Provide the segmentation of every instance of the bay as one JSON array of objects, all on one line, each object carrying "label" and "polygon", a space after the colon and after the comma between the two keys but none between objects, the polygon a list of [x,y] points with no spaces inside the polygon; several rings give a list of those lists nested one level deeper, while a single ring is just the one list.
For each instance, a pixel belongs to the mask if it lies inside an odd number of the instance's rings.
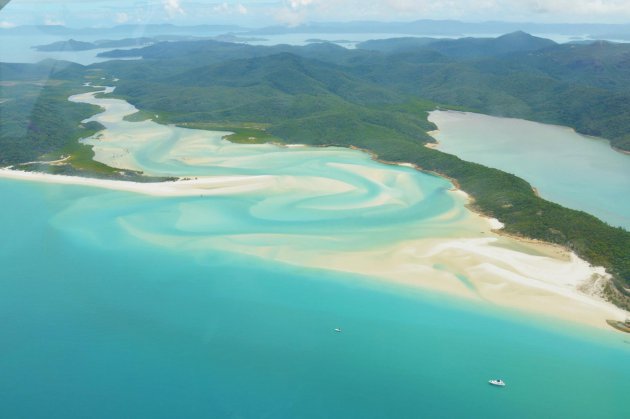
[{"label": "bay", "polygon": [[439,130],[434,135],[439,142],[438,149],[464,159],[512,173],[530,182],[544,198],[570,208],[588,212],[612,225],[630,229],[630,156],[613,150],[608,142],[602,139],[583,136],[566,127],[542,124],[518,119],[494,117],[480,114],[445,111],[433,111],[429,119],[437,125]]}]

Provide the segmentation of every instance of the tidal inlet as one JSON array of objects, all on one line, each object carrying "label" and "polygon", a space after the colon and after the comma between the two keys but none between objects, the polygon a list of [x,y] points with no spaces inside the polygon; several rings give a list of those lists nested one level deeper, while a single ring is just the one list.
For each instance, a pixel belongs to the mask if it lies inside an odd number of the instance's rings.
[{"label": "tidal inlet", "polygon": [[[126,101],[85,93],[70,97],[71,101],[98,105],[105,110],[91,118],[106,128],[84,142],[93,146],[96,160],[116,168],[141,171],[144,175],[178,177],[177,181],[147,184],[20,173],[19,178],[84,185],[155,197],[155,205],[128,208],[123,198],[100,202],[98,196],[69,203],[53,216],[54,226],[79,240],[99,240],[92,225],[95,216],[104,220],[123,237],[132,237],[152,246],[187,252],[203,259],[205,253],[215,251],[228,252],[286,264],[359,275],[381,281],[429,290],[491,305],[596,327],[605,327],[605,319],[623,317],[623,310],[578,290],[586,284],[595,289],[607,274],[559,247],[516,239],[501,234],[501,223],[468,210],[469,197],[446,179],[405,166],[381,163],[360,151],[332,147],[316,148],[303,146],[251,145],[234,144],[222,139],[228,133],[188,129],[148,121],[128,122],[122,118],[138,111]],[[104,88],[106,94],[114,88]]]}]

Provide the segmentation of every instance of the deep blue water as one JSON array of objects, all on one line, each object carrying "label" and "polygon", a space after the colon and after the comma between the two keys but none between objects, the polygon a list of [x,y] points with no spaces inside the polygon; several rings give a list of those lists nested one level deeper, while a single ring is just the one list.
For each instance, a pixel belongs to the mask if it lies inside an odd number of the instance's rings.
[{"label": "deep blue water", "polygon": [[[0,418],[162,418],[185,417],[351,418],[486,417],[535,418],[627,418],[627,395],[630,378],[630,338],[616,333],[546,325],[542,320],[500,311],[422,291],[352,276],[288,266],[211,250],[193,253],[158,246],[112,229],[105,201],[123,193],[80,187],[0,180],[0,325]],[[77,223],[82,232],[63,229],[58,214],[73,203],[103,194],[103,211],[85,209],[93,224]],[[502,389],[487,385],[488,378],[502,377],[509,385]],[[160,199],[144,197],[133,205],[160,206]]]}]

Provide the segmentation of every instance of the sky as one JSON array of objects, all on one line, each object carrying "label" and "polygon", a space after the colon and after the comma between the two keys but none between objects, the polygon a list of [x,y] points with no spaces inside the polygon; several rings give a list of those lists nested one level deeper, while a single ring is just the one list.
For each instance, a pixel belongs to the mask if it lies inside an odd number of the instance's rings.
[{"label": "sky", "polygon": [[383,21],[411,21],[421,19],[451,19],[475,22],[497,20],[523,22],[614,23],[630,23],[630,0],[231,0],[227,1],[197,0],[11,0],[0,12],[0,28],[27,24],[48,25],[64,25],[72,27],[105,27],[127,23],[169,23],[182,25],[205,24],[235,24],[253,27],[280,25],[294,26],[305,22],[374,20]]}]

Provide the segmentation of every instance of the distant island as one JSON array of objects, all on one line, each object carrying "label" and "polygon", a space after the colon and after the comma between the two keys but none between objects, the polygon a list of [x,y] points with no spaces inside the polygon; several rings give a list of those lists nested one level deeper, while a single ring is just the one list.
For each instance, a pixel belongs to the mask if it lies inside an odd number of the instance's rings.
[{"label": "distant island", "polygon": [[365,21],[335,22],[313,22],[290,26],[273,25],[257,28],[234,25],[207,25],[139,24],[123,24],[110,27],[86,28],[74,28],[61,25],[27,25],[0,28],[0,33],[15,35],[26,34],[36,32],[71,38],[91,37],[96,35],[111,39],[132,37],[138,33],[151,37],[168,34],[172,35],[203,36],[219,33],[234,33],[240,36],[263,36],[299,33],[304,34],[382,33],[397,34],[401,36],[461,37],[466,36],[487,36],[487,34],[502,34],[522,30],[529,33],[550,34],[559,34],[580,39],[630,39],[630,27],[625,24],[603,23],[549,23],[493,21],[485,22],[469,22],[454,20],[442,20],[422,19],[413,21],[399,22]]},{"label": "distant island", "polygon": [[91,42],[84,42],[71,39],[67,41],[60,41],[44,45],[33,46],[38,51],[48,52],[61,51],[81,51],[97,49],[129,47],[137,47],[152,44],[156,42],[153,38],[141,37],[143,38],[129,38],[118,40],[102,40]]},{"label": "distant island", "polygon": [[332,22],[312,22],[291,26],[270,26],[251,30],[247,33],[258,35],[278,35],[294,33],[333,34],[356,33],[378,33],[397,34],[403,36],[461,37],[468,36],[487,36],[487,34],[504,34],[521,30],[529,33],[550,34],[560,34],[590,39],[630,39],[630,27],[625,24],[603,23],[556,23],[492,21],[484,22],[472,22],[453,20],[420,19],[415,21],[397,22],[368,21]]},{"label": "distant island", "polygon": [[48,44],[33,46],[38,51],[46,52],[65,51],[82,51],[98,49],[107,49],[131,47],[140,47],[160,42],[194,40],[214,40],[224,42],[244,42],[265,41],[265,38],[251,37],[242,37],[231,33],[208,37],[198,37],[174,35],[168,36],[129,38],[118,40],[99,40],[92,42],[85,42],[72,39],[65,41],[60,41]]},{"label": "distant island", "polygon": [[324,43],[345,44],[350,44],[354,42],[355,41],[345,40],[328,40],[316,38],[311,38],[304,41],[307,43]]}]

